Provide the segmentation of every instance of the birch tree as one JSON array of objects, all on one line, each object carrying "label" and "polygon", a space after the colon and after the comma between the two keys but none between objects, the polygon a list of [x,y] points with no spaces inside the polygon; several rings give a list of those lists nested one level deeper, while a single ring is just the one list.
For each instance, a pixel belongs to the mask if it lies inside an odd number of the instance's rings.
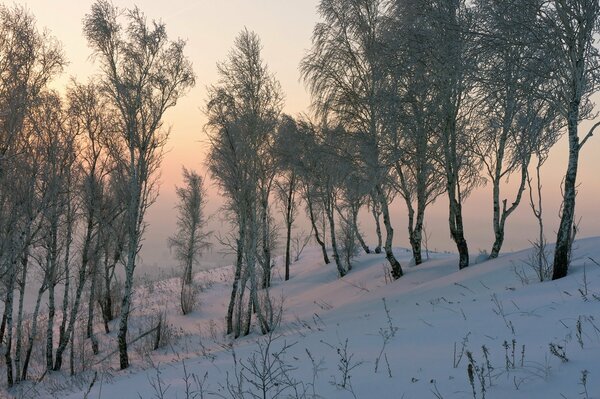
[{"label": "birch tree", "polygon": [[[261,57],[261,46],[258,35],[245,29],[237,37],[227,60],[217,65],[219,77],[218,83],[210,87],[206,110],[208,118],[206,129],[209,136],[210,148],[207,161],[211,174],[227,199],[226,208],[236,229],[235,247],[237,256],[234,280],[226,318],[228,334],[233,333],[236,337],[250,332],[251,309],[255,310],[261,332],[266,333],[272,329],[268,307],[261,306],[258,293],[257,268],[259,244],[263,239],[262,253],[267,257],[264,251],[266,228],[269,186],[272,181],[269,176],[270,159],[264,159],[268,155],[283,103],[283,98],[279,83],[269,71]],[[246,283],[250,285],[250,298],[245,300]],[[263,306],[268,302],[268,290],[264,291]],[[247,313],[246,324],[242,327],[243,313]],[[245,304],[247,311],[243,310]]]},{"label": "birch tree", "polygon": [[[153,21],[150,25],[140,9],[121,10],[107,1],[99,0],[92,5],[90,13],[84,17],[84,34],[102,68],[100,83],[103,92],[110,100],[118,115],[119,133],[123,151],[117,161],[125,165],[127,184],[126,210],[127,236],[128,241],[124,293],[122,300],[118,337],[120,366],[122,370],[129,366],[127,347],[127,332],[137,255],[141,247],[145,226],[144,217],[146,211],[157,197],[156,174],[162,158],[162,151],[168,136],[168,130],[164,128],[162,119],[165,112],[176,104],[177,100],[196,82],[190,62],[184,55],[185,42],[181,40],[169,41],[164,23]],[[122,23],[121,15],[126,19]]]},{"label": "birch tree", "polygon": [[463,203],[474,187],[482,182],[479,175],[479,164],[471,151],[474,127],[471,120],[474,110],[474,104],[471,96],[477,56],[473,44],[472,36],[469,32],[473,23],[472,13],[464,0],[439,0],[429,4],[425,1],[423,5],[430,14],[433,29],[430,43],[435,54],[432,64],[432,76],[438,86],[439,93],[441,125],[438,133],[441,149],[439,161],[445,177],[445,189],[449,202],[449,223],[450,235],[457,247],[459,258],[459,270],[469,266],[469,252],[464,230],[463,213]]},{"label": "birch tree", "polygon": [[285,241],[285,271],[284,280],[286,281],[290,279],[291,249],[291,241],[293,225],[298,213],[298,203],[297,199],[299,188],[299,180],[295,161],[296,157],[294,153],[299,150],[297,144],[298,128],[295,120],[291,117],[284,115],[277,130],[277,134],[274,143],[274,155],[276,156],[280,177],[276,182],[277,193],[279,202],[281,205],[286,232]]},{"label": "birch tree", "polygon": [[178,212],[177,221],[177,232],[169,238],[169,247],[175,251],[175,258],[183,265],[181,296],[181,307],[184,314],[189,310],[184,303],[185,297],[192,288],[193,266],[197,264],[204,251],[209,248],[210,244],[208,240],[211,232],[205,231],[207,220],[203,210],[206,203],[206,193],[202,177],[194,171],[183,167],[182,171],[183,179],[183,186],[175,188],[178,201],[176,208]]},{"label": "birch tree", "polygon": [[[529,145],[531,122],[539,123],[542,119],[536,117],[534,110],[543,105],[538,99],[546,79],[533,71],[543,72],[547,65],[548,54],[536,44],[535,36],[528,27],[535,26],[539,1],[504,2],[492,0],[481,0],[475,3],[476,21],[477,46],[480,54],[480,67],[475,77],[475,94],[478,104],[478,111],[475,121],[479,127],[478,139],[473,141],[475,151],[482,164],[488,180],[492,186],[493,217],[492,224],[495,238],[490,253],[490,258],[497,258],[504,240],[506,221],[519,205],[525,191],[529,164],[533,150]],[[501,182],[508,181],[512,175],[517,175],[517,186],[509,205],[508,198],[502,198],[504,189]],[[533,130],[541,128],[537,125]]]},{"label": "birch tree", "polygon": [[593,106],[590,96],[597,91],[598,85],[599,52],[595,44],[595,35],[599,32],[600,4],[597,0],[556,0],[550,2],[541,9],[540,43],[545,46],[549,46],[549,60],[553,67],[552,77],[554,84],[546,94],[555,104],[561,117],[566,120],[569,150],[568,164],[563,185],[563,194],[560,225],[558,230],[554,255],[552,280],[567,276],[568,271],[574,228],[575,207],[577,187],[576,179],[581,149],[592,135],[600,123],[596,123],[582,138],[579,133],[579,123],[583,120],[591,117]]},{"label": "birch tree", "polygon": [[[36,174],[28,174],[27,171],[35,172],[35,157],[26,158],[35,154],[33,142],[28,139],[25,126],[27,116],[52,78],[62,71],[65,62],[61,48],[54,38],[47,33],[38,31],[34,17],[21,6],[9,7],[1,4],[0,9],[0,232],[0,256],[1,264],[0,275],[4,284],[4,309],[0,334],[5,343],[4,350],[8,387],[12,386],[21,376],[15,376],[15,368],[13,363],[14,295],[19,271],[27,273],[25,262],[28,257],[28,253],[41,203],[31,203],[37,195],[32,195],[35,190]],[[21,292],[25,289],[26,279],[21,279]],[[27,178],[29,182],[24,182],[22,178]]]},{"label": "birch tree", "polygon": [[426,208],[436,200],[445,190],[443,171],[436,159],[440,159],[441,143],[437,135],[442,123],[439,85],[433,72],[436,57],[433,39],[435,26],[423,3],[418,1],[397,1],[385,32],[389,44],[386,66],[388,81],[389,102],[390,106],[386,107],[386,118],[397,154],[394,160],[394,186],[406,204],[408,212],[408,232],[415,265],[422,263],[422,239]]},{"label": "birch tree", "polygon": [[402,268],[392,251],[393,233],[389,210],[389,199],[384,195],[394,152],[384,128],[382,113],[383,100],[381,88],[384,83],[381,59],[381,35],[388,6],[387,2],[380,0],[321,0],[317,11],[323,20],[315,26],[313,33],[312,47],[302,60],[300,67],[303,79],[307,84],[312,96],[313,108],[319,117],[330,122],[331,127],[338,124],[348,131],[364,133],[371,141],[370,146],[374,152],[365,172],[370,177],[377,199],[380,203],[386,230],[385,252],[395,280],[403,275]]}]

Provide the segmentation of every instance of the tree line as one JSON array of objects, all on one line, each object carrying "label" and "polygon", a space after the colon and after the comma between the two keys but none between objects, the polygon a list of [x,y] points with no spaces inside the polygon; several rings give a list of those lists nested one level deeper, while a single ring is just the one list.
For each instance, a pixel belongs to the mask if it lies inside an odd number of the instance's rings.
[{"label": "tree line", "polygon": [[[319,21],[313,29],[312,44],[299,65],[300,76],[311,95],[310,112],[294,117],[282,113],[284,95],[278,82],[261,57],[260,38],[254,33],[244,29],[238,36],[228,57],[218,65],[219,81],[210,87],[206,110],[210,148],[206,163],[226,202],[225,209],[234,229],[225,242],[238,254],[227,316],[227,334],[248,334],[254,313],[263,334],[270,330],[273,310],[268,291],[275,241],[273,216],[279,203],[286,232],[285,280],[289,278],[291,225],[300,204],[304,204],[315,241],[321,246],[324,264],[330,263],[328,247],[340,278],[350,271],[357,251],[371,252],[356,221],[360,210],[368,210],[374,217],[378,242],[375,252],[384,251],[394,280],[403,276],[403,269],[393,252],[394,225],[389,208],[396,197],[406,202],[409,239],[415,265],[421,263],[426,208],[442,195],[448,196],[448,226],[459,255],[459,270],[469,266],[469,250],[464,230],[463,203],[474,188],[486,184],[492,185],[491,216],[494,239],[488,256],[495,259],[501,251],[508,219],[523,201],[528,199],[539,226],[534,266],[542,280],[550,269],[553,280],[567,275],[572,243],[578,228],[574,219],[578,154],[598,125],[580,135],[579,122],[595,117],[591,99],[598,82],[598,49],[594,46],[600,8],[598,0],[558,1],[439,0],[429,1],[387,0],[320,0],[318,7]],[[552,147],[566,131],[569,144],[569,161],[562,187],[563,198],[552,266],[548,264],[542,209],[541,169]],[[508,179],[518,182],[512,196],[506,195]]]},{"label": "tree line", "polygon": [[[268,291],[279,237],[276,219],[284,220],[285,280],[290,278],[294,225],[302,207],[310,222],[312,237],[321,249],[325,265],[332,259],[340,278],[352,270],[352,260],[359,251],[385,253],[392,278],[401,279],[404,269],[393,253],[395,223],[389,209],[395,197],[406,203],[409,238],[415,264],[421,264],[426,208],[443,195],[448,197],[449,232],[458,250],[460,270],[469,266],[469,252],[463,224],[463,203],[473,189],[488,182],[492,187],[491,214],[494,237],[489,257],[497,258],[502,248],[507,220],[522,201],[528,199],[539,224],[540,268],[545,253],[540,172],[551,148],[566,131],[569,145],[569,161],[563,184],[563,201],[551,278],[565,277],[575,232],[576,177],[580,151],[599,124],[580,134],[579,123],[595,116],[591,99],[598,82],[598,52],[594,44],[600,10],[598,0],[432,0],[320,0],[311,46],[298,68],[312,98],[311,110],[299,116],[284,115],[284,92],[262,57],[260,37],[250,30],[240,31],[227,58],[217,64],[219,79],[208,88],[205,132],[210,144],[205,163],[225,202],[223,209],[233,229],[217,238],[237,255],[226,318],[226,333],[236,337],[250,333],[254,319],[263,334],[273,330],[280,315]],[[169,40],[164,23],[148,20],[139,8],[121,9],[105,0],[97,0],[83,19],[83,31],[99,72],[86,83],[72,80],[62,94],[49,88],[49,83],[65,69],[66,57],[56,39],[36,27],[35,18],[22,6],[0,6],[0,296],[4,304],[0,333],[8,386],[27,380],[34,350],[41,350],[46,371],[61,370],[67,353],[72,373],[76,329],[85,325],[85,338],[95,355],[99,353],[95,319],[101,317],[104,334],[116,327],[120,368],[129,367],[128,336],[136,264],[146,226],[145,213],[158,196],[157,179],[169,130],[163,124],[163,116],[196,82],[183,40]],[[194,171],[183,168],[183,185],[177,188],[177,230],[168,242],[182,266],[181,305],[184,314],[191,310],[193,267],[210,243],[206,227],[204,179]],[[358,213],[367,211],[374,217],[378,244],[371,250],[358,224]],[[36,301],[32,316],[24,310],[26,290],[35,286]],[[519,183],[512,199],[503,194],[509,176]]]}]

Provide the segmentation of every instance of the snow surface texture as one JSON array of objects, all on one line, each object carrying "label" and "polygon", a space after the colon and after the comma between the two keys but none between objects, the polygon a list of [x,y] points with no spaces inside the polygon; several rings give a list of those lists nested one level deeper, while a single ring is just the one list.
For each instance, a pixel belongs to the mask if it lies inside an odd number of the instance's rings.
[{"label": "snow surface texture", "polygon": [[[432,254],[431,259],[418,266],[405,267],[405,275],[397,281],[389,281],[385,256],[372,254],[358,257],[351,272],[342,279],[337,278],[334,264],[324,265],[317,248],[307,249],[299,261],[291,265],[291,281],[282,281],[281,259],[274,272],[271,294],[276,304],[283,300],[283,316],[279,327],[270,339],[256,332],[234,341],[224,335],[224,317],[230,292],[231,267],[199,272],[194,279],[205,286],[200,294],[198,310],[187,316],[180,316],[178,298],[179,281],[175,278],[143,285],[136,289],[135,310],[138,320],[164,310],[171,332],[170,345],[156,351],[133,356],[133,367],[119,372],[117,355],[109,358],[73,381],[62,374],[51,374],[38,386],[14,390],[15,397],[106,398],[242,398],[263,397],[349,398],[600,398],[600,268],[593,260],[600,261],[600,237],[576,241],[569,276],[559,281],[539,283],[525,263],[530,251],[509,254],[458,271],[456,255]],[[410,252],[397,248],[396,253],[404,266],[410,263]],[[528,283],[514,269],[531,277]],[[105,341],[104,354],[110,351]]]}]

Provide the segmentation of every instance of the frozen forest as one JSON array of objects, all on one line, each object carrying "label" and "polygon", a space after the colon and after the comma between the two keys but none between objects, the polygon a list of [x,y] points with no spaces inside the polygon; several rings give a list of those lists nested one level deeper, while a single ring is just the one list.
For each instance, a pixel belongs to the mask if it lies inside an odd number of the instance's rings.
[{"label": "frozen forest", "polygon": [[[106,0],[95,0],[77,22],[88,52],[68,55],[61,43],[25,5],[0,4],[0,348],[0,398],[185,398],[291,398],[295,399],[340,398],[600,398],[600,237],[581,238],[576,205],[581,164],[598,164],[597,154],[587,150],[600,123],[596,103],[600,82],[600,0],[318,0],[310,43],[295,69],[311,105],[296,115],[286,111],[287,97],[257,32],[244,25],[214,67],[216,79],[208,81],[193,65],[188,44],[200,37],[175,38],[161,16]],[[183,165],[171,207],[176,224],[164,245],[179,266],[158,278],[142,277],[139,268],[148,230],[165,228],[148,222],[148,215],[165,185],[174,185],[161,177],[173,127],[166,118],[196,85],[206,86],[206,96],[189,118],[203,119],[195,165]],[[544,206],[554,193],[543,183],[552,150],[564,146],[558,216]],[[490,222],[491,241],[478,254],[468,243],[467,210]],[[505,236],[525,208],[531,237],[519,252],[507,249]],[[95,69],[87,80],[71,77],[58,87],[71,58],[88,58]],[[233,262],[217,268],[203,267],[203,258],[210,250],[226,253]],[[486,206],[468,210],[468,197],[483,186],[489,190]],[[444,202],[445,224],[428,225],[426,217],[436,202]],[[451,237],[452,251],[438,251],[430,242],[431,232]],[[207,210],[209,198],[218,197],[218,212]],[[597,236],[600,232],[594,220],[585,220]],[[398,239],[398,230],[407,231],[407,240]]]}]

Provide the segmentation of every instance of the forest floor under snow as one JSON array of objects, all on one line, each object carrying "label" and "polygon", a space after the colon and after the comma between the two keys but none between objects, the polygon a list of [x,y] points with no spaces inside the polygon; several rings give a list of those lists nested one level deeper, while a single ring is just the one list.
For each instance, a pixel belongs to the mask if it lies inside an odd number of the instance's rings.
[{"label": "forest floor under snow", "polygon": [[225,267],[196,273],[195,280],[203,286],[196,312],[183,317],[179,310],[179,280],[175,278],[141,284],[136,290],[132,337],[152,325],[153,316],[162,312],[167,315],[167,345],[153,352],[142,339],[132,352],[133,367],[118,372],[118,355],[99,361],[115,347],[115,334],[101,335],[101,355],[87,359],[91,369],[72,378],[63,373],[50,373],[39,385],[23,384],[9,393],[15,397],[112,399],[125,398],[248,398],[259,397],[346,398],[529,398],[600,398],[600,265],[600,237],[577,240],[568,277],[557,281],[538,283],[533,270],[526,265],[532,250],[511,253],[458,270],[455,254],[431,254],[431,259],[418,266],[408,266],[412,255],[405,249],[395,250],[406,274],[397,281],[390,281],[384,255],[375,254],[357,256],[351,273],[338,279],[334,264],[324,265],[317,248],[308,248],[291,268],[291,279],[285,283],[279,258],[269,295],[284,308],[281,321],[275,333],[265,336],[256,331],[235,341],[224,335],[224,319],[231,289],[232,267]]}]

